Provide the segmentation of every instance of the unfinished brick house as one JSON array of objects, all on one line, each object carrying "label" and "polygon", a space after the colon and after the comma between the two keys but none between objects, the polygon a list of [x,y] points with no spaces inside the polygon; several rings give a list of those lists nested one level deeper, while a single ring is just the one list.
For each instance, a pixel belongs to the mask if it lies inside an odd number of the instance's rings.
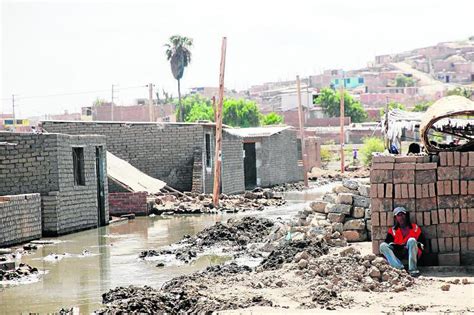
[{"label": "unfinished brick house", "polygon": [[[192,191],[208,193],[212,193],[215,137],[215,125],[211,123],[167,123],[111,122],[48,121],[42,122],[43,128],[49,132],[56,132],[72,134],[96,134],[106,136],[107,148],[111,153],[124,160],[148,175],[166,182],[169,186],[182,191]],[[226,194],[239,193],[245,191],[243,175],[242,142],[239,137],[223,132],[223,139],[221,191]],[[120,192],[124,190],[109,181],[109,192]]]},{"label": "unfinished brick house", "polygon": [[[105,137],[93,135],[83,136],[73,136],[61,134],[33,134],[0,132],[0,195],[40,194],[41,202],[40,212],[35,215],[41,221],[42,236],[55,236],[95,227],[106,225],[109,219],[107,198],[108,188],[105,184],[106,172],[105,152],[106,153]],[[22,211],[30,211],[27,206],[22,209],[17,208],[20,216]],[[0,224],[0,230],[5,226],[3,220]],[[33,197],[25,197],[22,199],[30,199]]]}]

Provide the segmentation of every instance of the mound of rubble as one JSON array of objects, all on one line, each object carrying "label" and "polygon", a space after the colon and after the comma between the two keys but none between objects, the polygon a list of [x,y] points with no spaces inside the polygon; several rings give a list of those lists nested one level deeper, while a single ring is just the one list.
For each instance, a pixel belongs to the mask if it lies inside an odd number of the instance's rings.
[{"label": "mound of rubble", "polygon": [[278,207],[287,203],[281,196],[277,196],[270,188],[263,189],[257,188],[252,191],[248,191],[241,195],[230,195],[220,194],[219,207],[216,209],[213,203],[211,194],[186,193],[185,195],[175,195],[169,194],[156,197],[150,205],[150,213],[159,214],[187,214],[210,213],[218,211],[233,212],[256,210],[260,211],[269,206]]},{"label": "mound of rubble", "polygon": [[0,281],[4,281],[19,280],[25,277],[27,277],[33,274],[37,274],[38,273],[38,269],[23,263],[20,263],[18,268],[10,270],[1,270],[0,268]]},{"label": "mound of rubble", "polygon": [[225,246],[237,250],[251,243],[262,242],[271,232],[274,222],[268,219],[247,216],[242,218],[236,219],[230,218],[226,224],[220,223],[219,222],[212,226],[203,230],[193,237],[187,236],[179,243],[186,245],[175,249],[153,250],[142,251],[139,255],[139,259],[153,256],[170,255],[175,255],[176,259],[180,260],[187,263],[197,256],[197,252],[202,252],[206,247],[217,246]]},{"label": "mound of rubble", "polygon": [[322,199],[311,202],[308,209],[301,211],[293,223],[293,230],[301,232],[307,236],[313,232],[316,233],[320,229],[326,227],[332,227],[332,231],[340,233],[348,242],[366,241],[371,239],[371,223],[370,196],[369,198],[370,185],[366,184],[362,180],[344,179],[340,185],[333,188],[333,192],[325,194]]}]

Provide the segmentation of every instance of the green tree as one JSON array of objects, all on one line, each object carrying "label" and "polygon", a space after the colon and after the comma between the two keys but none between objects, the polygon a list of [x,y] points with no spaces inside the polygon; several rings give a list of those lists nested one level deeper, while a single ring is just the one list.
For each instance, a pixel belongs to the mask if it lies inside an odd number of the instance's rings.
[{"label": "green tree", "polygon": [[[170,61],[171,68],[173,76],[177,80],[178,84],[178,93],[179,105],[181,109],[181,100],[180,81],[182,79],[184,72],[184,68],[188,66],[191,61],[191,48],[194,41],[190,38],[178,35],[174,35],[169,38],[169,43],[165,44],[167,60]],[[180,113],[180,121],[184,121],[183,111],[181,110]]]},{"label": "green tree", "polygon": [[453,89],[448,91],[447,94],[449,96],[455,95],[462,96],[467,98],[471,98],[472,94],[472,90],[462,87],[457,87]]},{"label": "green tree", "polygon": [[260,119],[261,115],[257,105],[254,101],[252,101],[241,99],[225,99],[223,106],[223,122],[224,124],[236,127],[236,126],[243,127],[255,127],[260,125]]},{"label": "green tree", "polygon": [[416,104],[412,110],[414,112],[424,112],[434,103],[431,101],[427,101],[425,102],[421,102],[423,103]]},{"label": "green tree", "polygon": [[[315,99],[315,104],[321,106],[323,110],[328,116],[333,117],[340,117],[340,92],[333,90],[329,88],[322,89],[319,97]],[[367,114],[360,102],[355,100],[350,94],[345,91],[344,94],[344,105],[345,103],[344,112],[345,116],[351,117],[352,122],[364,122],[367,118]]]},{"label": "green tree", "polygon": [[377,152],[383,152],[384,150],[384,144],[382,139],[377,137],[368,137],[363,139],[363,146],[361,150],[362,160],[365,166],[366,165],[370,165],[372,161],[372,153]]},{"label": "green tree", "polygon": [[[394,109],[406,110],[406,106],[400,103],[391,101],[388,105],[388,110],[390,111]],[[380,109],[380,116],[386,115],[385,114],[385,107],[381,108]]]},{"label": "green tree", "polygon": [[406,75],[398,75],[395,80],[397,88],[398,87],[413,87],[415,84],[415,80],[414,82],[413,78],[405,76]]},{"label": "green tree", "polygon": [[261,121],[262,125],[275,125],[282,124],[283,122],[283,117],[273,112],[263,116]]},{"label": "green tree", "polygon": [[200,119],[190,120],[189,116],[191,111],[194,107],[199,107],[195,111],[193,115],[198,115],[196,111],[203,110],[208,106],[212,111],[212,104],[210,100],[203,97],[198,94],[194,94],[184,97],[181,101],[181,106],[174,101],[176,105],[176,117],[183,117],[183,121],[190,122],[195,121]]},{"label": "green tree", "polygon": [[201,120],[205,120],[214,121],[214,112],[213,107],[208,104],[204,103],[200,102],[202,103],[196,103],[191,109],[187,115],[185,119],[186,122],[193,122]]}]

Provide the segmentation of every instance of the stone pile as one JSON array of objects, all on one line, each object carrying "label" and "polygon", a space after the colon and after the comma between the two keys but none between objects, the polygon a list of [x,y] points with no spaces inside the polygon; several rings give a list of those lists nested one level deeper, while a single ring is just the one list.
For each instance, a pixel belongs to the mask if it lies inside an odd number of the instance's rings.
[{"label": "stone pile", "polygon": [[0,268],[0,281],[3,281],[18,280],[25,277],[29,276],[32,274],[36,274],[38,273],[38,269],[23,263],[20,263],[18,268],[11,270],[1,270]]},{"label": "stone pile", "polygon": [[[369,195],[371,186],[360,181],[351,179],[343,179],[342,185],[334,187],[333,192],[325,194],[321,200],[317,200],[310,203],[309,208],[299,213],[298,221],[294,223],[293,231],[304,231],[306,235],[315,234],[320,234],[325,227],[327,233],[331,233],[331,238],[335,240],[340,239],[339,234],[349,242],[369,241],[371,237],[371,220],[370,199]],[[329,241],[329,245],[345,245],[339,241]]]}]

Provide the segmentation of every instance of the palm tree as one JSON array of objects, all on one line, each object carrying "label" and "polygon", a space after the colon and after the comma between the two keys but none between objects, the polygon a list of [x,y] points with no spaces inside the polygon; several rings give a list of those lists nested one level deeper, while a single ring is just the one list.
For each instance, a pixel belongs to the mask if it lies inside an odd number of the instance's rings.
[{"label": "palm tree", "polygon": [[179,100],[180,120],[184,122],[184,114],[181,102],[180,81],[183,76],[184,68],[188,66],[191,61],[191,53],[190,49],[193,43],[193,39],[186,37],[178,35],[174,35],[169,38],[169,42],[164,46],[167,47],[166,52],[167,60],[169,60],[171,65],[171,69],[174,77],[178,82],[178,96]]}]

